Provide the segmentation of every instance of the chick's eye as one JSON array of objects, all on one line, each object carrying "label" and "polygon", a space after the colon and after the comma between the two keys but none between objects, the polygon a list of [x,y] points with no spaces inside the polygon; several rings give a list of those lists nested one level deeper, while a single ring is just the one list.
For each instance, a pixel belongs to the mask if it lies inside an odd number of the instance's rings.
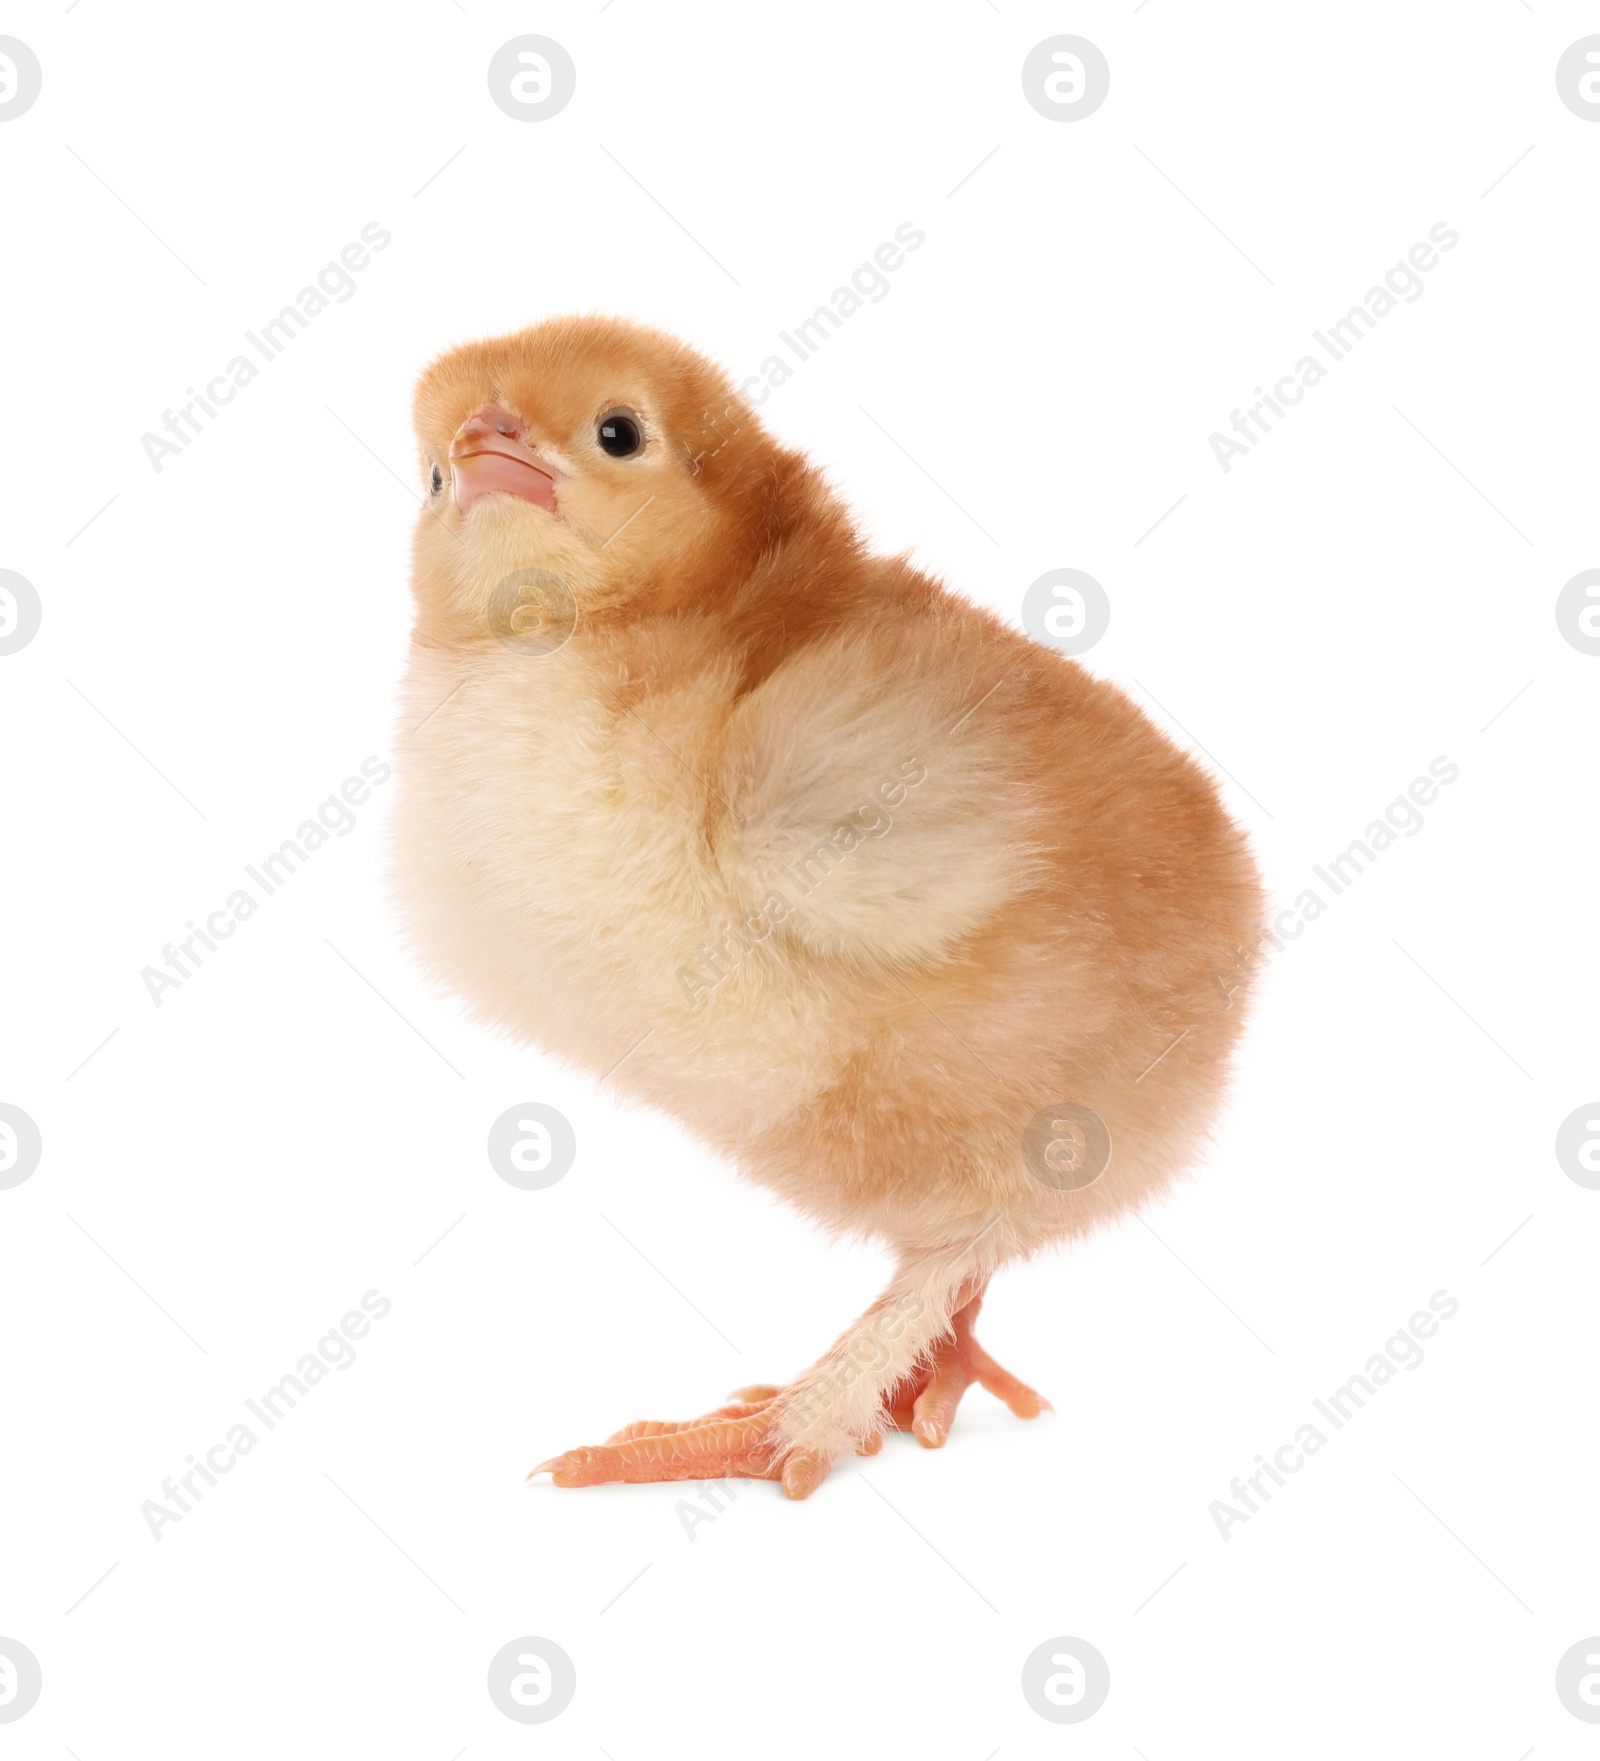
[{"label": "chick's eye", "polygon": [[625,410],[614,410],[601,417],[597,425],[597,439],[602,450],[610,456],[620,458],[634,455],[643,447],[643,433],[637,418]]},{"label": "chick's eye", "polygon": [[432,494],[436,495],[440,493],[443,487],[443,475],[439,466],[435,463],[432,467],[430,481]]}]

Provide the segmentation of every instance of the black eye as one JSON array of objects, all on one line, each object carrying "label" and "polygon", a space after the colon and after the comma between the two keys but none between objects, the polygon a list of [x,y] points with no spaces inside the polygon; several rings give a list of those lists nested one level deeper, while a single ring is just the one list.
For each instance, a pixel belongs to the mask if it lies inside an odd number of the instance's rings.
[{"label": "black eye", "polygon": [[602,450],[610,456],[619,458],[631,456],[643,447],[643,433],[637,418],[625,410],[614,410],[601,417],[597,427],[597,439]]},{"label": "black eye", "polygon": [[444,479],[440,468],[435,464],[432,468],[430,481],[432,493],[436,495],[442,491]]}]

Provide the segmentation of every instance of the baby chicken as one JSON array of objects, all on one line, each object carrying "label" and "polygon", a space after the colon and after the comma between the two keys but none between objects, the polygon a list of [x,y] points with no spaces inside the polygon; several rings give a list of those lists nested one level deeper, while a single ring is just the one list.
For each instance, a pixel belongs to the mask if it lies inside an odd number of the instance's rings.
[{"label": "baby chicken", "polygon": [[813,1366],[788,1385],[740,1389],[728,1404],[684,1424],[642,1423],[541,1464],[560,1486],[746,1475],[806,1497],[845,1451],[873,1452],[895,1427],[937,1448],[974,1380],[1028,1418],[1047,1403],[983,1352],[972,1326],[995,1270],[1151,1198],[1192,1158],[1217,1109],[1241,1018],[1239,980],[1263,912],[1254,862],[1207,777],[1119,691],[908,565],[868,551],[819,471],[771,437],[722,371],[664,334],[585,317],[451,350],[424,373],[414,403],[427,495],[413,541],[415,622],[399,743],[395,877],[417,953],[482,1016],[680,1120],[744,1173],[830,1230],[880,1240],[895,1256],[888,1289]]}]

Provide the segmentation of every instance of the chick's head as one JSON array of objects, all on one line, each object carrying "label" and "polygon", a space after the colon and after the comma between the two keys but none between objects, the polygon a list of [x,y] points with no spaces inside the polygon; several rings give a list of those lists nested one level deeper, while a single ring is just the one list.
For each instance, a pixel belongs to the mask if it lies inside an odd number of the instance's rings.
[{"label": "chick's head", "polygon": [[624,618],[693,603],[779,536],[784,485],[806,468],[771,442],[722,370],[667,336],[623,322],[588,317],[548,322],[506,337],[469,344],[442,355],[423,373],[413,405],[425,499],[415,535],[415,591],[421,632],[443,641],[491,640],[524,583],[536,582],[525,603],[562,602],[575,620]]}]

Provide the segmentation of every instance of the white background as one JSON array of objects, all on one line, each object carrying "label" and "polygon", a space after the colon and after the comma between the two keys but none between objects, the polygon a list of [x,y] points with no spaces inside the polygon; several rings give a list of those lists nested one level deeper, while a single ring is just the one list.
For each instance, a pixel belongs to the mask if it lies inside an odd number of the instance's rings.
[{"label": "white background", "polygon": [[[612,1756],[908,1752],[939,1757],[1593,1753],[1597,1734],[1557,1701],[1556,1660],[1600,1627],[1594,1419],[1599,1201],[1557,1166],[1556,1127],[1595,1095],[1595,706],[1600,664],[1561,639],[1554,596],[1596,553],[1596,127],[1557,101],[1554,64],[1597,15],[1561,0],[1273,6],[954,4],[825,8],[596,4],[124,8],[87,0],[7,11],[45,70],[39,103],[0,130],[5,249],[4,554],[43,599],[41,635],[0,665],[7,840],[3,1098],[39,1122],[43,1163],[0,1201],[0,1629],[40,1658],[45,1692],[0,1755]],[[408,623],[412,381],[439,348],[575,309],[647,319],[748,373],[905,220],[928,242],[764,407],[773,429],[823,462],[873,535],[1009,617],[1047,568],[1084,568],[1107,587],[1113,622],[1088,660],[1209,760],[1284,904],[1441,754],[1460,779],[1267,970],[1220,1137],[1169,1203],[994,1285],[982,1334],[1058,1411],[1026,1426],[975,1390],[942,1453],[900,1438],[796,1507],[762,1484],[686,1534],[681,1486],[557,1492],[526,1468],[638,1416],[681,1417],[807,1364],[881,1286],[884,1257],[823,1240],[670,1125],[471,1025],[402,958],[382,879],[392,784],[159,1009],[139,974],[390,738]],[[154,472],[139,441],[373,220],[394,242],[181,456]],[[1207,441],[1442,220],[1461,242],[1275,432],[1224,474]],[[373,1288],[394,1311],[204,1502],[154,1540],[140,1509]],[[1209,1510],[1441,1289],[1461,1311],[1271,1502],[1223,1539]],[[515,1192],[487,1164],[488,1124],[528,1099],[559,1106],[578,1132],[577,1166],[550,1191]],[[1104,1710],[1070,1730],[1035,1717],[1018,1687],[1023,1658],[1058,1634],[1091,1640],[1112,1671]],[[558,118],[519,124],[489,102],[489,56],[527,30],[556,37],[577,63],[577,97]],[[1036,115],[1018,80],[1028,49],[1062,30],[1089,37],[1111,63],[1107,103],[1072,125]],[[489,1702],[488,1658],[529,1633],[573,1657],[578,1694],[556,1722],[525,1729]]]}]

